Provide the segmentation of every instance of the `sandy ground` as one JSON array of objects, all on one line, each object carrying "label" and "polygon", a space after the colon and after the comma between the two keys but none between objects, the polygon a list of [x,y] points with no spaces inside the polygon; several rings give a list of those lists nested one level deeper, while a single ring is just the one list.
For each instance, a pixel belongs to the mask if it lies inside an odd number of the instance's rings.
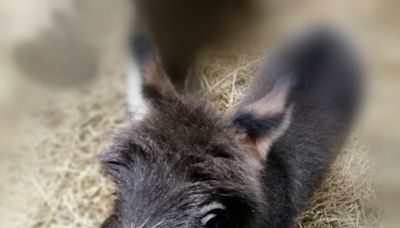
[{"label": "sandy ground", "polygon": [[[87,0],[83,1],[65,0],[2,0],[0,7],[0,111],[0,227],[97,227],[106,216],[110,208],[113,190],[112,185],[103,177],[98,165],[98,156],[104,148],[111,134],[128,120],[125,92],[125,79],[120,39],[127,13],[125,1]],[[332,173],[310,203],[309,208],[299,219],[298,227],[382,227],[382,208],[379,187],[384,182],[386,195],[396,194],[398,176],[384,175],[378,171],[379,164],[385,164],[383,171],[395,174],[400,155],[395,153],[399,148],[399,122],[400,110],[398,99],[400,95],[400,17],[397,12],[400,8],[398,1],[360,0],[318,1],[300,0],[273,1],[267,24],[271,42],[278,39],[283,32],[315,19],[328,18],[346,27],[363,52],[369,79],[365,102],[365,107],[356,130],[333,168]],[[231,53],[221,53],[205,58],[198,71],[202,78],[203,88],[209,98],[220,111],[224,111],[238,101],[249,80],[247,75],[256,69],[260,59],[250,53],[235,52]]]}]

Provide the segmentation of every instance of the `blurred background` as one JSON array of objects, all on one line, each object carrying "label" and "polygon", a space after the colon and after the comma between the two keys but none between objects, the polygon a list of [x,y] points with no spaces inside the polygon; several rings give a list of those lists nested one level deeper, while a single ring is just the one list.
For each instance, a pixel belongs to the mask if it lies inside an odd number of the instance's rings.
[{"label": "blurred background", "polygon": [[[0,227],[98,227],[111,208],[113,188],[99,169],[98,158],[113,131],[126,123],[128,119],[125,97],[125,81],[126,39],[131,13],[129,0],[1,0],[0,5]],[[254,28],[259,34],[264,49],[305,27],[322,22],[333,23],[347,33],[359,50],[364,62],[367,79],[364,106],[352,138],[342,152],[332,169],[332,173],[311,202],[307,211],[299,218],[298,227],[397,227],[400,209],[400,16],[400,0],[259,0],[262,5],[263,16],[254,24]],[[249,73],[255,70],[262,58],[252,49],[235,48],[231,51],[213,51],[204,54],[206,58],[200,61],[197,73],[201,75],[205,94],[220,111],[224,111],[240,99],[241,93],[246,87]],[[255,37],[249,33],[246,40],[251,42]]]}]

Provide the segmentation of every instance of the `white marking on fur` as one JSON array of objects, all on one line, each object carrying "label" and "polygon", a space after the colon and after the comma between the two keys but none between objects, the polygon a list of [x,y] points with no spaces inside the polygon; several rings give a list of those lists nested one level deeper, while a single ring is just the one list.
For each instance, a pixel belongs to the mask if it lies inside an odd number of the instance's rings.
[{"label": "white marking on fur", "polygon": [[[147,218],[141,225],[137,227],[138,228],[144,228],[149,219]],[[130,228],[136,228],[135,226],[134,223],[133,225],[132,223]]]},{"label": "white marking on fur", "polygon": [[[143,224],[137,227],[136,226],[132,224],[130,227],[131,228],[144,228],[149,220],[150,219],[146,219],[145,222],[141,223]],[[160,226],[164,223],[164,221],[160,221],[162,222],[159,222],[150,228],[156,228]]]},{"label": "white marking on fur", "polygon": [[201,219],[201,224],[204,226],[212,219],[218,215],[214,213],[210,213],[211,211],[216,210],[225,210],[226,208],[224,205],[218,202],[213,202],[207,205],[202,208],[201,208],[200,212],[202,215],[206,215]]},{"label": "white marking on fur", "polygon": [[162,225],[163,223],[163,221],[162,221],[158,223],[151,228],[156,228]]},{"label": "white marking on fur", "polygon": [[218,215],[211,213],[213,214],[209,214],[201,219],[201,224],[202,226],[206,226],[209,221],[217,216]]},{"label": "white marking on fur", "polygon": [[135,62],[131,60],[128,66],[127,78],[128,88],[127,94],[128,98],[129,107],[131,114],[131,118],[135,121],[139,121],[143,119],[146,115],[148,112],[148,108],[142,94],[142,75],[139,68]]},{"label": "white marking on fur", "polygon": [[200,212],[204,215],[213,210],[220,209],[220,210],[224,210],[227,208],[224,205],[218,202],[213,202],[203,207]]}]

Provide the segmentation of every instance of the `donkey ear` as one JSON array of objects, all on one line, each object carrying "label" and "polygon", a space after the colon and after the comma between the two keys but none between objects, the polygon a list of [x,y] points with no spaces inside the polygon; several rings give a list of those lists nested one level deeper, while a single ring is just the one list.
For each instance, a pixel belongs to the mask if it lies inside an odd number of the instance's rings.
[{"label": "donkey ear", "polygon": [[132,119],[135,121],[140,121],[149,113],[152,108],[157,108],[157,104],[161,101],[170,101],[170,100],[178,97],[178,94],[156,57],[152,57],[142,64],[142,66],[138,66],[137,62],[132,61],[129,65],[128,72],[128,101]]},{"label": "donkey ear", "polygon": [[[279,79],[265,96],[253,102],[240,104],[237,109],[233,111],[233,113],[229,119],[230,125],[233,126],[239,138],[253,150],[254,154],[258,159],[265,160],[269,150],[273,143],[283,135],[290,125],[292,115],[293,105],[290,105],[288,97],[292,83],[288,78]],[[250,90],[247,95],[254,96]]]},{"label": "donkey ear", "polygon": [[149,114],[152,106],[154,107],[158,101],[171,99],[178,96],[177,92],[166,74],[158,57],[151,39],[141,32],[134,35],[132,42],[132,52],[133,58],[129,61],[127,75],[128,89],[127,93],[128,97],[128,101],[132,119],[135,121],[139,121]]}]

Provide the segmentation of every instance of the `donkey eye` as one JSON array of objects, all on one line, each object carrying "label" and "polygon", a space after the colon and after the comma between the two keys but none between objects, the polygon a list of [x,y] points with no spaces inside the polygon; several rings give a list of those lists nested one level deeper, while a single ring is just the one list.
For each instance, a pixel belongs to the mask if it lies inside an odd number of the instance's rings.
[{"label": "donkey eye", "polygon": [[224,228],[231,227],[227,216],[224,211],[220,213],[216,212],[218,213],[212,213],[205,216],[201,221],[203,227],[208,228]]}]

